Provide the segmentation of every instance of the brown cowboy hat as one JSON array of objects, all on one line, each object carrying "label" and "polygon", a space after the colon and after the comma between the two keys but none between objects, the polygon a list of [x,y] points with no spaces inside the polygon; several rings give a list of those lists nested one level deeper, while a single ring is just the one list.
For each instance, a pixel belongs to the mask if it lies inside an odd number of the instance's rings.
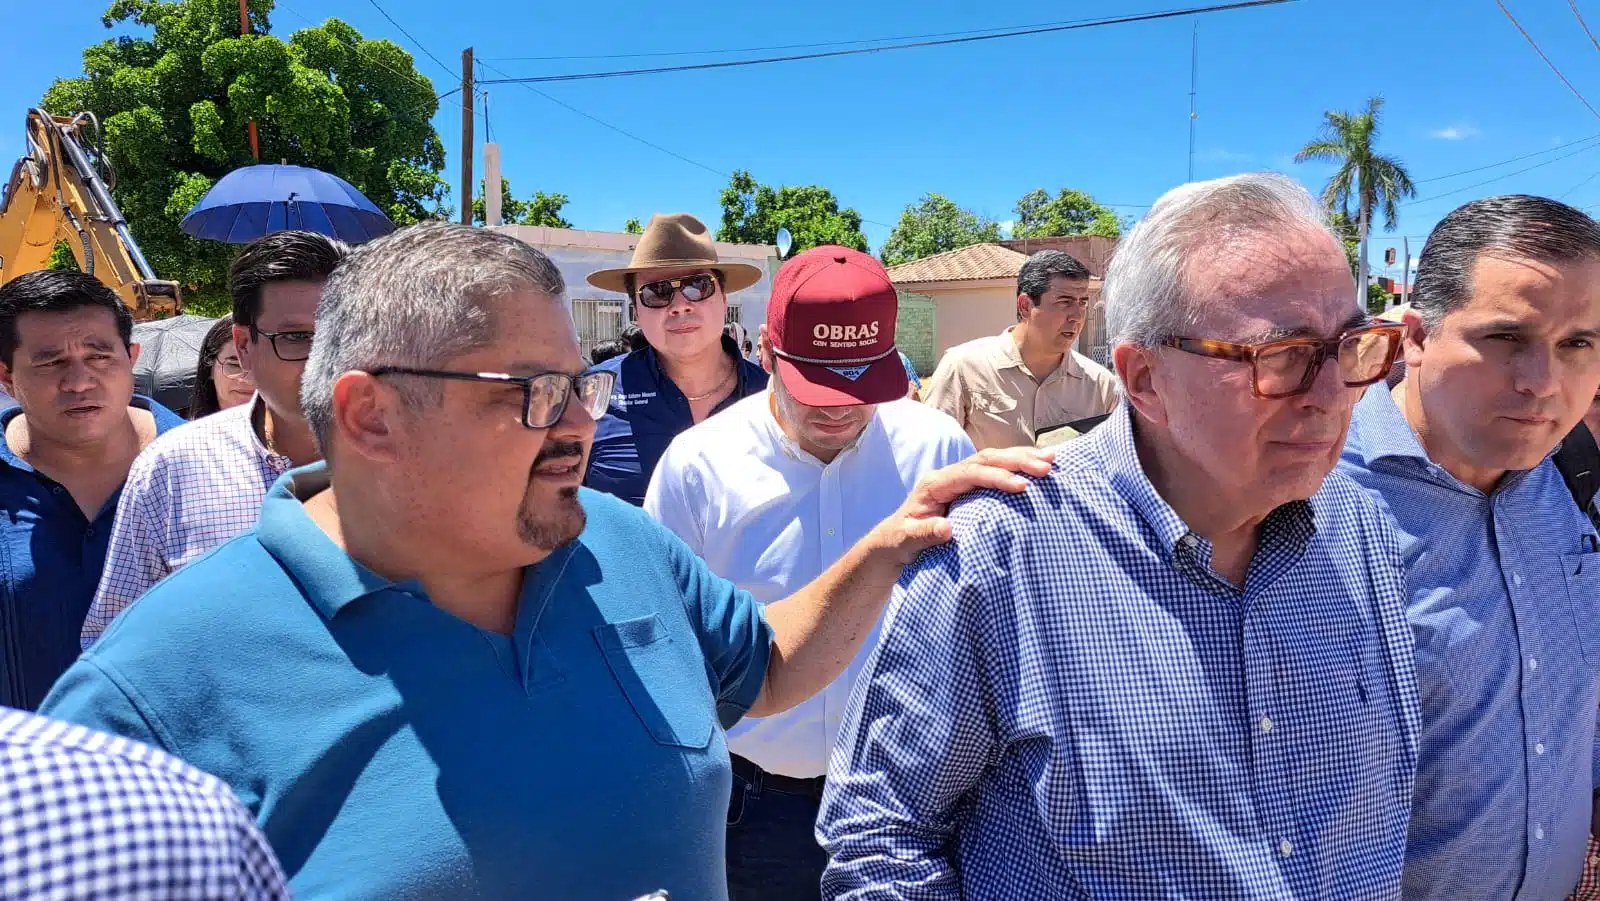
[{"label": "brown cowboy hat", "polygon": [[732,293],[755,285],[765,272],[762,268],[744,263],[719,263],[715,244],[705,225],[690,214],[654,214],[641,236],[628,267],[596,271],[587,277],[589,284],[604,290],[627,293],[627,275],[650,270],[698,268],[716,269],[721,272],[724,292]]}]

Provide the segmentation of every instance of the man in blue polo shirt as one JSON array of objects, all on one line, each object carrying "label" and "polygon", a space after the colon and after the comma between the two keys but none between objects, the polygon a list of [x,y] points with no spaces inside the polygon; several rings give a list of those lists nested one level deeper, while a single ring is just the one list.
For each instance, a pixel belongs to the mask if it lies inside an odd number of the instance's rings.
[{"label": "man in blue polo shirt", "polygon": [[42,271],[22,275],[0,288],[0,385],[19,402],[0,414],[0,504],[5,512],[0,524],[0,705],[32,710],[80,652],[78,634],[99,580],[123,485],[132,462],[146,444],[183,420],[152,400],[133,394],[133,366],[139,346],[132,344],[132,316],[114,292],[91,276],[76,272]]},{"label": "man in blue polo shirt", "polygon": [[366,244],[341,264],[325,287],[301,401],[327,462],[291,471],[269,493],[258,527],[163,581],[127,610],[64,677],[44,706],[52,715],[152,743],[223,779],[256,814],[300,897],[351,899],[500,898],[623,901],[662,887],[689,901],[725,900],[724,829],[731,779],[724,730],[746,714],[775,714],[822,690],[854,656],[905,562],[948,535],[944,504],[974,485],[1021,491],[1025,480],[986,461],[1042,474],[1044,454],[992,455],[928,478],[902,507],[818,580],[766,608],[712,572],[679,540],[630,504],[579,487],[589,446],[612,385],[611,374],[584,371],[559,272],[539,251],[497,232],[430,222]]}]

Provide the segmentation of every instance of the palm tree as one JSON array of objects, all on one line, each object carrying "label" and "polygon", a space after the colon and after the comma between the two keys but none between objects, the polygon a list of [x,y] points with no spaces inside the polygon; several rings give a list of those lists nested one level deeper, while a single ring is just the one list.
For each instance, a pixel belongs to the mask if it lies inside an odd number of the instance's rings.
[{"label": "palm tree", "polygon": [[1365,309],[1368,277],[1368,231],[1374,208],[1382,208],[1385,231],[1393,231],[1397,224],[1397,200],[1416,196],[1415,184],[1401,162],[1395,158],[1377,154],[1374,149],[1380,126],[1383,97],[1371,97],[1364,112],[1326,111],[1320,136],[1304,146],[1294,157],[1296,163],[1312,160],[1334,163],[1340,167],[1324,189],[1322,200],[1329,211],[1343,213],[1348,221],[1351,195],[1357,196],[1359,207],[1358,221],[1359,253],[1358,291],[1361,304]]}]

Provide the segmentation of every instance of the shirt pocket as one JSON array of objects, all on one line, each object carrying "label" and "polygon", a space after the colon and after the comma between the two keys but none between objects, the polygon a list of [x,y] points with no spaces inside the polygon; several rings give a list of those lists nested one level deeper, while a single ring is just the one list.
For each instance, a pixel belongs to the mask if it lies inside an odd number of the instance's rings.
[{"label": "shirt pocket", "polygon": [[1569,602],[1585,660],[1592,667],[1600,667],[1600,552],[1562,554],[1561,560]]},{"label": "shirt pocket", "polygon": [[1009,420],[1017,406],[1017,399],[998,392],[981,391],[973,393],[973,403],[974,411],[1001,420]]},{"label": "shirt pocket", "polygon": [[699,647],[673,637],[657,614],[593,627],[595,637],[615,679],[645,729],[658,744],[689,749],[706,749],[713,735],[713,704]]}]

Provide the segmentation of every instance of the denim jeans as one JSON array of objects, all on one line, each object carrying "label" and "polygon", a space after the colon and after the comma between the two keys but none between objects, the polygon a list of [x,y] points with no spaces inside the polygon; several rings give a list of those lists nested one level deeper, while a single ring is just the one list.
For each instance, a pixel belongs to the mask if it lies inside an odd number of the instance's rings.
[{"label": "denim jeans", "polygon": [[730,901],[819,901],[820,881],[828,858],[817,843],[814,832],[821,800],[813,795],[796,795],[775,790],[768,784],[752,783],[733,775],[727,830],[727,867]]}]

